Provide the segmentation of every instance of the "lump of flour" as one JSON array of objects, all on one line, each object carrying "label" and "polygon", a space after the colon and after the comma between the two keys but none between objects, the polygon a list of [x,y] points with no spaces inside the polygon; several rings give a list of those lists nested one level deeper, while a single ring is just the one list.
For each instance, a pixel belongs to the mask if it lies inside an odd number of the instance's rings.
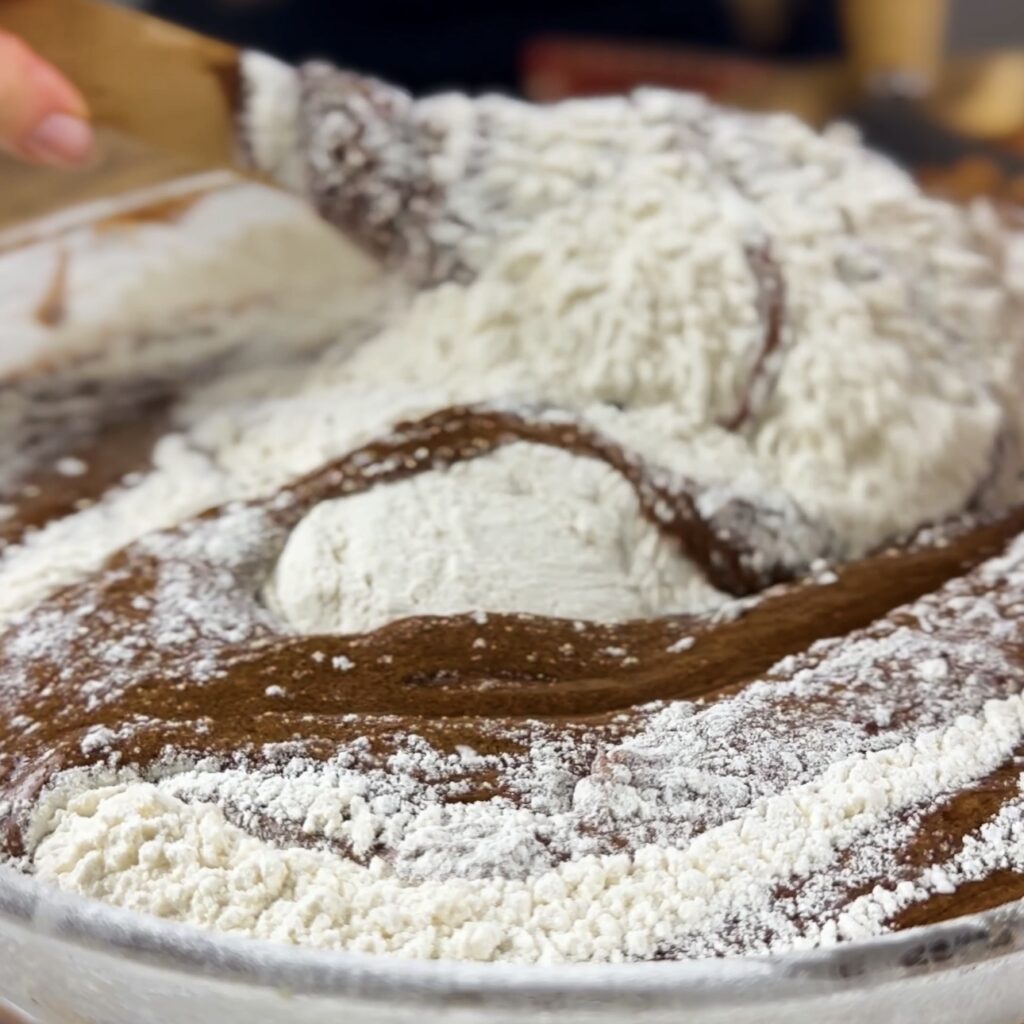
[{"label": "lump of flour", "polygon": [[268,602],[295,631],[307,633],[363,632],[403,617],[428,612],[442,615],[481,610],[534,613],[600,621],[629,620],[682,609],[702,610],[721,603],[722,597],[639,510],[633,488],[608,465],[558,449],[520,443],[443,471],[431,471],[316,507],[292,533],[267,590]]}]

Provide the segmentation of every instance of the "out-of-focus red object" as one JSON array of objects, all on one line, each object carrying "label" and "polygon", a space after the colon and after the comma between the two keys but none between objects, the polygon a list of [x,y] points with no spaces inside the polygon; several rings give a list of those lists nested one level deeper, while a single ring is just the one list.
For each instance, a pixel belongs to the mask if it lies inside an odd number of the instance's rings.
[{"label": "out-of-focus red object", "polygon": [[625,91],[642,82],[701,92],[715,98],[754,91],[777,76],[771,64],[724,55],[653,44],[630,44],[593,40],[550,37],[537,39],[526,46],[522,59],[523,85],[530,98],[541,101],[561,99],[565,97],[609,94]]},{"label": "out-of-focus red object", "polygon": [[720,102],[755,110],[788,110],[816,124],[822,123],[841,102],[848,89],[847,75],[841,65],[820,63],[790,66],[705,51],[642,42],[631,43],[554,36],[538,38],[527,44],[521,56],[521,76],[524,93],[535,101],[548,102],[576,96],[589,96],[621,93],[646,84],[699,92]]}]

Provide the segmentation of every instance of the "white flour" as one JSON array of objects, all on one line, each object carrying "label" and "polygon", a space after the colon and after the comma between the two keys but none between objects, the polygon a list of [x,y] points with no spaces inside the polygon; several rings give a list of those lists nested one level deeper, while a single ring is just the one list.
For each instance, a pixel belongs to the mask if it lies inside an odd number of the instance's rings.
[{"label": "white flour", "polygon": [[[211,357],[244,341],[259,346],[261,335],[278,346],[301,346],[338,336],[369,303],[379,273],[370,261],[289,196],[224,174],[198,176],[142,194],[93,205],[92,220],[61,230],[40,225],[25,243],[7,251],[0,232],[0,311],[6,327],[0,351],[0,379],[33,370],[34,364],[68,360],[83,364],[93,372],[140,374]],[[42,322],[35,314],[59,276],[54,322]],[[181,213],[159,217],[160,204],[182,203]]]},{"label": "white flour", "polygon": [[1024,872],[1024,799],[1018,797],[1005,803],[998,813],[975,833],[965,837],[961,851],[945,862],[928,866],[915,877],[890,885],[877,885],[871,892],[852,901],[839,913],[813,926],[793,944],[798,948],[833,945],[836,941],[868,938],[885,932],[887,923],[900,911],[931,896],[953,894],[964,883],[984,880],[997,870]]},{"label": "white flour", "polygon": [[[1004,286],[1000,237],[992,225],[923,197],[903,174],[838,133],[820,137],[787,118],[756,118],[714,109],[693,97],[649,92],[627,99],[535,109],[498,98],[443,97],[408,106],[406,128],[370,118],[368,142],[387,154],[397,131],[415,147],[429,134],[436,149],[425,170],[413,159],[404,172],[435,175],[448,191],[424,237],[454,250],[473,277],[428,288],[395,312],[353,356],[350,336],[311,367],[237,374],[193,392],[181,434],[160,444],[155,472],[92,509],[50,525],[0,558],[0,621],[89,569],[129,540],[220,502],[267,492],[384,431],[396,419],[426,414],[449,402],[491,400],[547,401],[568,409],[636,453],[719,494],[799,507],[834,531],[836,543],[826,552],[795,542],[798,567],[817,555],[856,555],[894,534],[963,509],[972,497],[999,504],[1021,490],[1023,361],[1013,324],[1019,320],[1015,291]],[[276,125],[274,138],[289,136],[271,94],[295,84],[277,65],[256,62],[254,75],[268,76],[251,115]],[[766,302],[782,291],[781,348],[749,387],[768,330]],[[184,246],[175,274],[183,280],[202,279],[209,257],[191,265]],[[373,573],[402,571],[407,553],[393,548]],[[780,281],[752,261],[751,253],[770,254]],[[344,275],[366,289],[365,269],[348,268]],[[747,405],[749,414],[737,431],[725,428]],[[448,238],[451,217],[472,227]],[[542,611],[551,589],[529,605]]]},{"label": "white flour", "polygon": [[[731,699],[704,708],[684,702],[651,707],[638,733],[595,758],[581,778],[572,766],[581,756],[561,735],[536,725],[524,755],[487,755],[486,762],[527,798],[522,808],[501,799],[459,804],[458,764],[482,758],[468,748],[446,756],[410,736],[402,751],[371,772],[358,768],[358,744],[326,765],[296,760],[283,770],[195,769],[169,764],[151,783],[135,781],[131,772],[70,772],[37,810],[36,871],[73,891],[196,924],[310,945],[415,955],[530,960],[645,958],[665,948],[701,956],[718,951],[778,950],[853,935],[864,901],[854,901],[838,933],[827,927],[828,910],[838,895],[816,879],[855,886],[861,877],[893,876],[908,829],[897,813],[920,808],[999,767],[1024,738],[1023,669],[994,652],[986,638],[1005,644],[1016,635],[1015,596],[1024,581],[1024,542],[1018,541],[1006,556],[987,563],[975,575],[993,594],[975,598],[960,580],[910,607],[916,627],[880,623],[847,640],[821,642]],[[231,822],[258,828],[262,820],[299,831],[314,847],[278,846],[253,837]],[[361,865],[321,847],[338,841],[363,858],[380,842],[394,854]],[[836,871],[835,859],[861,842],[871,857]],[[775,898],[776,884],[798,885],[807,882],[793,907]],[[603,836],[625,841],[629,854],[608,853]],[[900,894],[904,903],[928,895],[920,884]],[[981,874],[983,862],[966,847],[964,858]],[[988,831],[990,841],[1002,834],[999,816]],[[809,934],[802,919],[826,921]]]},{"label": "white flour", "polygon": [[539,962],[649,957],[691,932],[703,932],[781,881],[827,868],[838,850],[897,810],[964,785],[1000,764],[1024,735],[1024,702],[1014,697],[988,703],[981,717],[964,716],[947,729],[926,732],[895,749],[838,760],[815,781],[757,801],[736,818],[707,831],[685,847],[643,846],[631,855],[584,856],[526,879],[447,880],[403,884],[381,859],[364,866],[314,850],[274,847],[229,824],[216,804],[186,804],[149,784],[90,790],[72,798],[35,854],[36,873],[69,889],[127,907],[220,930],[318,946],[415,956]]},{"label": "white flour", "polygon": [[436,614],[454,614],[480,609],[527,612],[604,621],[649,617],[669,611],[709,609],[723,601],[668,539],[639,512],[633,488],[615,471],[606,465],[556,449],[519,443],[484,458],[376,488],[359,495],[319,505],[293,532],[269,586],[268,602],[295,631],[307,633],[359,633],[427,609]]},{"label": "white flour", "polygon": [[[755,286],[744,250],[766,251],[780,267],[785,310],[780,353],[765,368],[768,385],[755,391],[743,446],[765,475],[838,528],[852,553],[874,544],[884,535],[959,509],[990,470],[996,436],[1004,434],[1019,483],[1023,413],[1016,397],[1024,370],[1018,337],[1017,287],[1006,288],[1005,267],[1012,255],[989,219],[924,198],[910,179],[840,130],[818,136],[788,116],[760,117],[722,111],[693,96],[643,90],[632,97],[534,108],[498,97],[443,96],[415,103],[381,86],[390,121],[343,82],[332,97],[328,73],[307,72],[311,96],[304,131],[312,150],[308,185],[327,213],[347,223],[354,207],[392,217],[421,242],[399,251],[399,266],[422,279],[424,252],[467,273],[420,296],[407,316],[356,361],[369,378],[438,377],[460,394],[515,390],[579,408],[610,401],[626,405],[627,418],[669,406],[675,434],[697,428],[709,435],[736,413],[764,333],[753,316]],[[413,179],[436,186],[442,197],[424,210],[400,205]],[[660,433],[640,450],[660,461],[673,461]],[[329,160],[339,143],[348,160]],[[374,239],[373,225],[356,225]]]},{"label": "white flour", "polygon": [[[237,371],[188,389],[176,431],[158,444],[152,470],[0,552],[0,621],[10,621],[129,542],[221,503],[265,494],[409,419],[460,401],[545,404],[567,411],[664,473],[696,481],[706,516],[736,497],[776,510],[791,567],[829,575],[818,559],[859,554],[896,533],[979,503],[999,507],[1021,493],[1024,371],[1012,253],[983,209],[969,214],[924,198],[900,171],[859,149],[843,131],[818,136],[786,118],[751,118],[663,92],[538,110],[495,98],[392,99],[392,122],[362,99],[302,124],[302,84],[277,65],[253,62],[252,156],[293,187],[352,189],[368,219],[351,228],[382,260],[419,291],[368,328],[345,321],[339,342],[320,354]],[[147,779],[114,766],[66,775],[41,803],[31,828],[36,873],[71,890],[202,926],[324,947],[523,961],[607,959],[758,949],[829,941],[857,930],[851,923],[807,930],[806,917],[828,918],[835,895],[818,878],[855,883],[894,856],[906,830],[896,819],[993,770],[1022,738],[1021,674],[976,637],[1010,638],[1020,619],[998,590],[1021,586],[1021,544],[981,573],[995,587],[991,601],[956,589],[914,608],[923,628],[884,625],[847,644],[821,644],[731,700],[707,708],[682,701],[643,709],[639,731],[604,751],[578,750],[555,730],[532,725],[515,755],[440,754],[416,736],[375,772],[347,748],[326,764],[295,761],[286,772],[172,762]],[[631,487],[605,464],[536,445],[519,443],[476,460],[318,506],[294,531],[265,589],[270,607],[295,632],[368,630],[408,614],[507,610],[607,621],[714,607],[726,600],[639,514]],[[459,803],[458,764],[483,759],[517,797]],[[262,526],[237,515],[238,536],[196,529],[195,544],[220,543],[242,558]],[[208,616],[230,637],[231,617],[219,606],[172,610],[167,627]],[[430,201],[405,204],[412,174],[438,186]],[[325,159],[338,139],[358,138],[375,164],[353,145],[340,165]],[[775,898],[776,883],[806,880],[792,907]],[[836,857],[861,841],[870,854],[837,872]],[[848,913],[881,929],[885,916],[859,902]],[[346,280],[378,288],[377,276],[359,263]],[[280,844],[250,835],[268,822],[286,831]],[[315,144],[307,167],[288,148],[303,137]],[[96,731],[82,743],[100,753],[112,737]],[[161,598],[173,606],[176,580],[168,569]],[[777,312],[780,345],[764,357]],[[209,265],[185,260],[182,282]],[[340,686],[355,662],[335,658]],[[54,642],[29,631],[24,644]]]}]

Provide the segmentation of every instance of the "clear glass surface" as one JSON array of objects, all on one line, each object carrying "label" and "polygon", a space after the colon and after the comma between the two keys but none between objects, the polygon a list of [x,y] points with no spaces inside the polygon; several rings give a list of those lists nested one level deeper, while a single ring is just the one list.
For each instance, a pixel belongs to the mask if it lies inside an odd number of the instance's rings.
[{"label": "clear glass surface", "polygon": [[0,989],[43,1024],[395,1024],[439,1020],[454,1024],[555,1024],[622,1021],[703,1024],[771,1024],[775,1022],[907,1024],[1017,1024],[1024,1020],[1024,905],[1017,903],[975,917],[825,950],[776,957],[609,965],[530,966],[417,961],[310,950],[207,933],[62,894],[10,869],[0,869]]}]

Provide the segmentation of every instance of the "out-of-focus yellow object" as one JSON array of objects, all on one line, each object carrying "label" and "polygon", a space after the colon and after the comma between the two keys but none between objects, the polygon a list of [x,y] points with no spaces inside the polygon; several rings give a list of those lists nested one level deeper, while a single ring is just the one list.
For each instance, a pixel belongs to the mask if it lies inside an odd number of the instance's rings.
[{"label": "out-of-focus yellow object", "polygon": [[1024,130],[1024,52],[997,53],[953,61],[927,105],[930,112],[945,125],[961,133],[975,138],[996,139],[1008,137]]},{"label": "out-of-focus yellow object", "polygon": [[919,93],[924,100],[923,110],[943,126],[969,138],[992,140],[1006,138],[1024,131],[1024,52],[992,52],[988,54],[945,59],[945,40],[949,9],[948,0],[842,0],[841,14],[849,61],[859,85],[869,90],[882,84]]},{"label": "out-of-focus yellow object", "polygon": [[841,0],[841,19],[850,61],[860,82],[869,90],[881,85],[901,87],[906,92],[926,93],[938,79],[942,65],[948,15],[948,0]]}]

